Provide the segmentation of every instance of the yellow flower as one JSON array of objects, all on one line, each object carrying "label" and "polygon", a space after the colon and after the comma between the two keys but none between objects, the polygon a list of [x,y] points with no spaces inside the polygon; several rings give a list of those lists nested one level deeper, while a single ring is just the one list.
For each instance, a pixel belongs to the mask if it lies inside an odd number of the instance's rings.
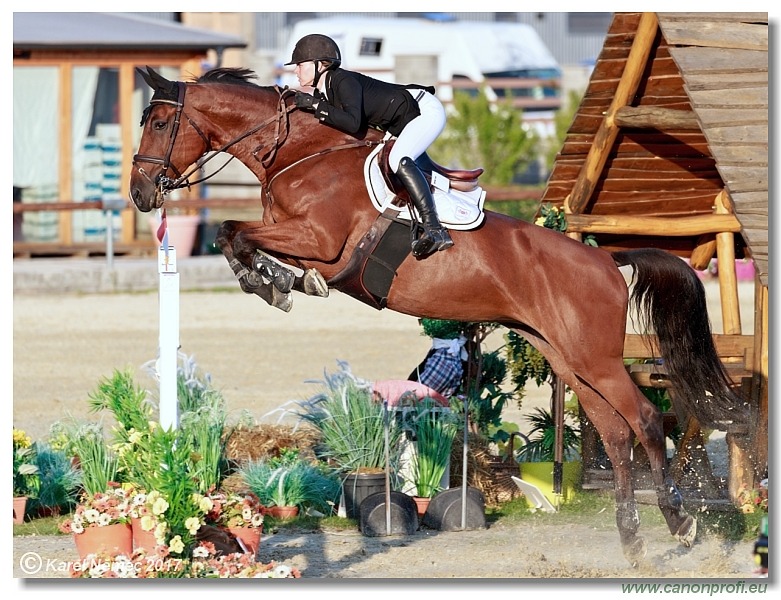
[{"label": "yellow flower", "polygon": [[14,448],[26,448],[31,446],[32,442],[30,437],[22,430],[17,429],[13,427],[13,440]]},{"label": "yellow flower", "polygon": [[143,439],[143,437],[142,433],[132,429],[132,433],[129,435],[128,439],[129,443],[133,444],[137,444],[139,442]]},{"label": "yellow flower", "polygon": [[177,554],[181,553],[184,549],[184,544],[180,536],[176,535],[171,539],[169,544],[169,548],[172,552]]},{"label": "yellow flower", "polygon": [[545,217],[538,217],[535,221],[535,225],[542,226],[544,225],[545,221]]},{"label": "yellow flower", "polygon": [[155,519],[150,515],[145,515],[141,518],[140,522],[142,530],[147,531],[152,531],[155,527]]},{"label": "yellow flower", "polygon": [[201,523],[197,517],[191,517],[185,520],[185,526],[188,530],[191,535],[195,535],[200,527]]},{"label": "yellow flower", "polygon": [[200,511],[204,513],[210,512],[213,508],[214,504],[211,498],[203,496],[196,494],[196,500]]}]

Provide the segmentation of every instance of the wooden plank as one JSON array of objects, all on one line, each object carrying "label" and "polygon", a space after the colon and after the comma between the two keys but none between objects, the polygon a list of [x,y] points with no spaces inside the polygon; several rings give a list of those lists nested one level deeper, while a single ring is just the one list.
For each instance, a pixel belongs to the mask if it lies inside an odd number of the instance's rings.
[{"label": "wooden plank", "polygon": [[768,51],[730,49],[686,47],[688,48],[671,48],[670,52],[678,65],[684,77],[693,73],[706,73],[710,72],[731,73],[738,73],[750,71],[768,71]]},{"label": "wooden plank", "polygon": [[764,108],[698,108],[696,114],[704,125],[711,127],[715,126],[734,125],[749,125],[754,124],[767,126],[768,118],[768,110]]},{"label": "wooden plank", "polygon": [[702,20],[753,23],[768,23],[768,12],[659,12],[657,14],[660,20],[667,22],[682,21],[698,21]]},{"label": "wooden plank", "polygon": [[767,125],[745,125],[739,124],[733,127],[727,126],[706,127],[704,134],[713,148],[726,144],[736,144],[755,145],[759,147],[767,147],[768,139],[768,129]]},{"label": "wooden plank", "polygon": [[690,92],[695,91],[719,89],[717,90],[731,90],[755,87],[767,87],[768,83],[768,75],[767,71],[749,71],[751,72],[731,73],[727,74],[721,73],[687,73],[686,76],[685,88]]},{"label": "wooden plank", "polygon": [[767,110],[768,104],[768,88],[766,85],[749,88],[742,88],[739,93],[729,90],[716,89],[700,90],[693,90],[689,93],[692,103],[696,109],[700,107],[719,108],[739,107],[748,108],[758,108]]},{"label": "wooden plank", "polygon": [[[754,336],[742,334],[714,334],[713,339],[718,355],[722,358],[739,358],[745,360],[749,366],[753,355]],[[644,359],[658,357],[658,348],[656,344],[656,337],[637,334],[626,334],[623,355],[627,358],[640,358]]]},{"label": "wooden plank", "polygon": [[660,26],[665,38],[670,45],[682,45],[706,47],[733,48],[752,50],[768,50],[768,26],[764,24],[758,24],[735,22],[709,21],[704,14],[701,20],[695,19],[689,22],[680,21],[672,22],[660,20]]},{"label": "wooden plank", "polygon": [[739,164],[749,166],[767,166],[768,160],[768,151],[767,146],[761,144],[753,145],[729,145],[713,144],[711,147],[714,155],[720,165],[734,165]]},{"label": "wooden plank", "polygon": [[768,189],[768,168],[722,166],[719,170],[725,183],[731,192],[759,191]]}]

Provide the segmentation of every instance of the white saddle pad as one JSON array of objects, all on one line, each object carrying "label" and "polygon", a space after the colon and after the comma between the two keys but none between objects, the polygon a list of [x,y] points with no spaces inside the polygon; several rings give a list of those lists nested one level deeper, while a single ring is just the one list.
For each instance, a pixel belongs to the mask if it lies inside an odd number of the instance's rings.
[{"label": "white saddle pad", "polygon": [[[481,224],[484,218],[483,210],[486,194],[480,187],[470,192],[463,192],[452,189],[446,191],[435,187],[433,195],[438,216],[442,224],[449,229],[468,230],[475,228]],[[391,204],[396,196],[388,187],[379,167],[378,156],[383,146],[379,145],[367,158],[364,167],[365,178],[368,192],[374,207],[381,213],[387,209],[396,210],[398,218],[410,220],[410,209],[415,209],[407,206],[400,207]]]}]

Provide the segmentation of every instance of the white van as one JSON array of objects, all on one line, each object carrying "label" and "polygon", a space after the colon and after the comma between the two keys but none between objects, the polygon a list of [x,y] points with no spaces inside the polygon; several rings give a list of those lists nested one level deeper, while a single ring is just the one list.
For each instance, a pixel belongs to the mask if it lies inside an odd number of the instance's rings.
[{"label": "white van", "polygon": [[305,35],[313,33],[328,35],[338,44],[342,52],[342,66],[385,81],[434,85],[441,101],[450,102],[454,89],[464,89],[474,94],[483,83],[490,100],[511,96],[514,104],[525,111],[553,111],[561,107],[560,89],[561,71],[557,62],[534,29],[529,25],[518,23],[492,22],[437,21],[407,18],[378,18],[359,16],[336,16],[299,21],[295,24],[282,53],[278,58],[279,85],[298,86],[291,67],[282,67],[290,59],[296,41]]}]

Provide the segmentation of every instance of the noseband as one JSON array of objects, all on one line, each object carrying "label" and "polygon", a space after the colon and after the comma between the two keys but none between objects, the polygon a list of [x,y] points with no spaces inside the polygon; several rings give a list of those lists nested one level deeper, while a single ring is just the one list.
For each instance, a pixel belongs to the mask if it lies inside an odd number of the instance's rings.
[{"label": "noseband", "polygon": [[[162,165],[162,169],[155,179],[154,184],[163,195],[177,189],[188,187],[206,181],[221,171],[234,157],[232,156],[218,169],[209,175],[192,182],[188,179],[213,158],[233,145],[254,134],[275,121],[277,125],[273,146],[260,160],[265,168],[272,162],[280,145],[284,142],[289,131],[286,117],[288,113],[296,109],[295,104],[288,108],[285,103],[285,97],[295,92],[274,86],[279,96],[277,113],[263,122],[238,136],[220,148],[208,154],[212,149],[210,140],[192,120],[183,112],[186,87],[184,82],[175,82],[178,89],[177,100],[163,99],[152,99],[147,110],[157,104],[169,104],[177,107],[167,149],[164,157],[136,154],[133,158],[133,166],[138,162]],[[171,162],[171,157],[179,130],[182,114],[206,144],[206,152],[189,171],[183,174]],[[140,174],[151,181],[150,177],[142,167],[137,167]],[[169,168],[176,175],[175,180],[168,176]]]}]

